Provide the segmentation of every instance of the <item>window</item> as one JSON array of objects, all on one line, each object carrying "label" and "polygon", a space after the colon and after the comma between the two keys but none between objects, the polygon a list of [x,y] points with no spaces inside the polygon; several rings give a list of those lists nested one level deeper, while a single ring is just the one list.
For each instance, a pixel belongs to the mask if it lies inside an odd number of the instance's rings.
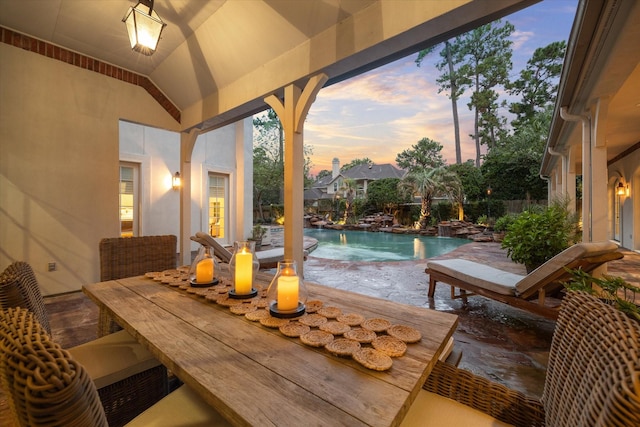
[{"label": "window", "polygon": [[120,227],[120,233],[121,237],[129,237],[138,235],[138,211],[139,207],[138,198],[139,165],[130,163],[120,163],[120,170],[119,191]]},{"label": "window", "polygon": [[224,239],[227,234],[227,223],[226,219],[228,215],[227,211],[228,207],[228,176],[224,175],[210,173],[209,176],[208,218],[209,224],[209,234],[216,238]]}]

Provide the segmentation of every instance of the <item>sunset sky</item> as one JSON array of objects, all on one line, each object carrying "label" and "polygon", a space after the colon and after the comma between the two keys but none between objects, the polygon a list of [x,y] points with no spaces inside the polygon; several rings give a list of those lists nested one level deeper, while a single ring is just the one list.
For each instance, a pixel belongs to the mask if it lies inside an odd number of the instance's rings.
[{"label": "sunset sky", "polygon": [[[310,110],[305,125],[304,137],[305,145],[312,148],[312,176],[324,169],[331,170],[332,158],[339,157],[341,166],[354,159],[367,157],[377,164],[390,163],[395,164],[396,155],[427,136],[443,145],[443,156],[448,164],[455,163],[455,153],[451,106],[450,100],[444,92],[439,94],[436,82],[439,72],[433,64],[440,58],[438,53],[433,53],[423,61],[419,68],[415,63],[415,54],[354,78],[322,89]],[[516,27],[513,35],[513,62],[512,79],[517,78],[536,48],[543,47],[552,42],[568,39],[575,15],[577,0],[546,0],[504,18]],[[475,159],[474,141],[468,135],[473,132],[473,115],[467,106],[468,99],[463,97],[458,104],[461,126],[462,160]]]}]

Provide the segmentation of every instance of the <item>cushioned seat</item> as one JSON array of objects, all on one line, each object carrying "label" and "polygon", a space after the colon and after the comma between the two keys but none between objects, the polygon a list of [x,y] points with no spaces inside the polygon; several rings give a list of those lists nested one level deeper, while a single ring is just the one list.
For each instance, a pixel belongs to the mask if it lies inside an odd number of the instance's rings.
[{"label": "cushioned seat", "polygon": [[482,287],[488,290],[505,295],[516,295],[516,286],[525,276],[500,270],[496,268],[463,259],[451,259],[447,260],[432,261],[428,262],[428,267],[433,271],[437,271],[444,274],[455,277],[475,286]]},{"label": "cushioned seat", "polygon": [[411,407],[400,425],[402,427],[505,427],[512,426],[482,412],[448,398],[421,389]]},{"label": "cushioned seat", "polygon": [[159,402],[144,412],[127,424],[127,427],[203,427],[232,426],[217,411],[206,402],[194,391],[186,385],[182,385]]},{"label": "cushioned seat", "polygon": [[72,356],[82,364],[98,389],[102,388],[152,368],[159,366],[159,363],[148,350],[143,347],[127,332],[122,330],[68,349]]},{"label": "cushioned seat", "polygon": [[[618,245],[612,242],[590,242],[573,245],[552,258],[526,276],[512,273],[479,263],[462,259],[432,260],[427,262],[426,272],[429,276],[429,298],[434,296],[437,282],[443,282],[451,285],[451,298],[463,298],[477,294],[551,318],[557,318],[560,300],[553,300],[546,297],[563,288],[562,282],[570,279],[570,274],[567,270],[580,268],[587,273],[609,261],[624,257],[618,250]],[[455,287],[461,290],[460,295],[455,295]]]}]

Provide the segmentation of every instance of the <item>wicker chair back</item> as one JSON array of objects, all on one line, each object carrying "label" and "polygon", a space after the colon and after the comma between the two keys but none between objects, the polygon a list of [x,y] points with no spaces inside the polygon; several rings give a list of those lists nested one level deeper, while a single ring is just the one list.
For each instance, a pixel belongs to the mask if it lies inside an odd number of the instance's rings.
[{"label": "wicker chair back", "polygon": [[39,427],[86,426],[107,427],[108,423],[95,385],[82,366],[57,344],[51,341],[49,334],[39,325],[32,312],[22,308],[10,308],[0,312],[0,347],[2,354],[0,361],[0,371],[3,388],[8,392],[10,409],[18,425]]},{"label": "wicker chair back", "polygon": [[640,426],[640,324],[617,309],[588,294],[570,292],[563,302],[552,342],[548,368],[542,400],[545,410],[547,426]]},{"label": "wicker chair back", "polygon": [[27,309],[34,313],[39,324],[50,334],[51,330],[45,304],[39,286],[32,268],[28,263],[21,261],[16,261],[7,267],[0,277],[0,308],[5,309],[11,307],[22,307]]},{"label": "wicker chair back", "polygon": [[163,235],[159,236],[149,236],[114,238],[104,238],[99,242],[100,265],[100,280],[105,281],[141,275],[148,272],[175,269],[177,261],[177,237],[173,235]]}]

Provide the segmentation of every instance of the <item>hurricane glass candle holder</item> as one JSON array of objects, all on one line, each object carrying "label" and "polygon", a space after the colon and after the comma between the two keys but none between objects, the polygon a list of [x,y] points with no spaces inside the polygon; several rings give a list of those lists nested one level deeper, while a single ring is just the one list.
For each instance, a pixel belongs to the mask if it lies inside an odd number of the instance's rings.
[{"label": "hurricane glass candle holder", "polygon": [[229,263],[229,267],[232,278],[233,288],[229,293],[229,297],[241,299],[256,297],[258,291],[253,286],[255,278],[259,268],[259,261],[255,254],[255,241],[236,241],[234,245],[234,251]]},{"label": "hurricane glass candle holder", "polygon": [[215,274],[217,267],[215,258],[213,255],[211,247],[202,245],[199,250],[199,251],[190,268],[189,272],[190,284],[194,287],[207,287],[212,286],[218,283],[218,279],[215,278]]},{"label": "hurricane glass candle holder", "polygon": [[267,298],[269,302],[269,311],[272,316],[282,318],[292,318],[300,316],[304,314],[306,309],[305,302],[306,304],[308,294],[304,283],[298,275],[296,262],[291,260],[286,260],[278,263],[278,267],[277,272],[271,282],[267,292]]}]

